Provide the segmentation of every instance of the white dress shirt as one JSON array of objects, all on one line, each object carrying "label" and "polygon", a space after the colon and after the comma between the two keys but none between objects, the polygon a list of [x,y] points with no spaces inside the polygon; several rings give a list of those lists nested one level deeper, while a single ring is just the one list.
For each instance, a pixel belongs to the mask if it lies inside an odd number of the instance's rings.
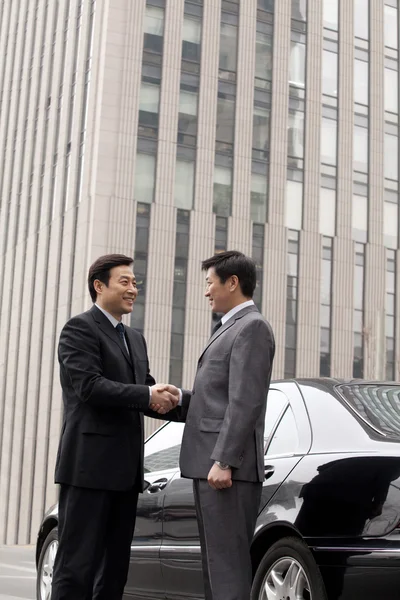
[{"label": "white dress shirt", "polygon": [[254,305],[254,301],[252,300],[248,300],[238,305],[233,308],[221,318],[222,325],[223,325],[233,316],[241,310],[247,307]]}]

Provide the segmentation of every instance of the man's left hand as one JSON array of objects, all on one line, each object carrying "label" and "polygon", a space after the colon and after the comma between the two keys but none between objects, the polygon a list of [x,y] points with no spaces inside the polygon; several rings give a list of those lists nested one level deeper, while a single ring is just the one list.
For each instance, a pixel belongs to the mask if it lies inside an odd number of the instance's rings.
[{"label": "man's left hand", "polygon": [[232,487],[232,469],[222,469],[217,465],[215,463],[209,472],[208,477],[208,482],[211,487],[216,490],[220,490]]}]

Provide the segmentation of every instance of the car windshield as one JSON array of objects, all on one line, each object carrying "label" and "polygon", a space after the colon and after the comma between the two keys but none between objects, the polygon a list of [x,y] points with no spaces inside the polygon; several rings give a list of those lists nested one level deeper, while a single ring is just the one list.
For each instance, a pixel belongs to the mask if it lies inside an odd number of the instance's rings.
[{"label": "car windshield", "polygon": [[378,384],[352,383],[337,386],[338,390],[345,399],[352,409],[356,411],[360,417],[381,434],[387,437],[400,439],[400,385],[388,384]]}]

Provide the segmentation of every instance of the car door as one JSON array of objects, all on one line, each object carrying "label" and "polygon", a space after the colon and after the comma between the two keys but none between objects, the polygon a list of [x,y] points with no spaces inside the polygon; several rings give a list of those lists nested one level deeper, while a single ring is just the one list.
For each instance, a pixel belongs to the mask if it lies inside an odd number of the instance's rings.
[{"label": "car door", "polygon": [[171,422],[164,425],[147,440],[145,445],[144,476],[146,489],[139,495],[135,530],[131,546],[130,566],[125,591],[125,596],[135,598],[165,598],[165,593],[160,561],[160,550],[163,533],[163,517],[164,501],[172,480],[178,474],[180,448],[184,424]]},{"label": "car door", "polygon": [[[275,494],[284,481],[286,493],[283,501],[279,491],[279,514],[292,509],[296,509],[294,498],[295,494],[290,493],[290,487],[287,483],[291,472],[309,450],[311,446],[311,429],[303,398],[297,385],[293,382],[282,382],[274,389],[275,393],[267,400],[276,405],[275,409],[267,404],[265,451],[265,479],[263,487],[260,509],[270,504],[263,516],[263,526],[266,518],[275,519],[278,511],[274,507],[274,500]],[[273,418],[269,419],[272,410]],[[280,413],[276,420],[279,407]],[[257,527],[262,526],[259,522]]]},{"label": "car door", "polygon": [[[166,595],[169,600],[197,599],[204,598],[201,563],[201,554],[197,521],[196,517],[192,487],[192,481],[184,479],[177,474],[173,479],[166,493],[164,505],[164,533],[161,548],[161,564],[165,585]],[[296,385],[292,384],[281,389],[272,385],[268,394],[264,436],[266,449],[276,433],[277,425],[283,418],[287,409],[290,405],[290,388],[293,394],[300,394]],[[291,463],[275,462],[272,470],[267,470],[266,475],[267,479],[264,484],[261,507],[265,505],[293,467],[300,460],[297,456]],[[271,465],[268,459],[265,466],[270,469]]]}]

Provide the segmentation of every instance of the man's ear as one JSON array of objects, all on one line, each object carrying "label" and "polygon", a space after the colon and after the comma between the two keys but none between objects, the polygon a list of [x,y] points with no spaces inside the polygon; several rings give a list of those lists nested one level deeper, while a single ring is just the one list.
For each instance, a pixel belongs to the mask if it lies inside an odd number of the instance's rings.
[{"label": "man's ear", "polygon": [[230,286],[230,291],[232,292],[236,290],[239,284],[239,280],[237,276],[236,275],[232,275],[230,279],[231,279]]},{"label": "man's ear", "polygon": [[93,283],[93,286],[96,292],[97,293],[101,293],[104,285],[99,279],[95,279]]}]

